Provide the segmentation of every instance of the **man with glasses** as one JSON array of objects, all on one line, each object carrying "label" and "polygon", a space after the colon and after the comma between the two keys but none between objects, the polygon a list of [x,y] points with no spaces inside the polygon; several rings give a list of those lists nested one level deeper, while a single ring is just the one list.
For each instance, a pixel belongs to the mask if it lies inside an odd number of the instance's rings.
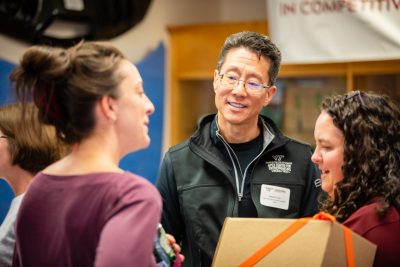
[{"label": "man with glasses", "polygon": [[164,203],[162,222],[167,232],[172,234],[182,246],[186,266],[210,266],[225,217],[293,218],[311,216],[317,212],[317,199],[320,189],[319,171],[310,160],[311,154],[310,146],[284,136],[271,119],[259,114],[262,108],[269,104],[276,92],[275,81],[280,67],[281,53],[268,37],[254,32],[239,32],[228,37],[221,51],[213,82],[217,114],[205,116],[199,123],[198,129],[188,140],[169,149],[163,160],[157,184]]}]

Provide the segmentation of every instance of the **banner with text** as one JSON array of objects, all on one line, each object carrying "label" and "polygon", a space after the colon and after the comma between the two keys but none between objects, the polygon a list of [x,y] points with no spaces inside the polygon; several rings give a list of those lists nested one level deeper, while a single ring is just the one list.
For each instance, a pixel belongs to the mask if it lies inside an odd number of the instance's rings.
[{"label": "banner with text", "polygon": [[271,38],[281,50],[283,63],[310,63],[333,62],[400,59],[400,0],[266,0],[270,33]]}]

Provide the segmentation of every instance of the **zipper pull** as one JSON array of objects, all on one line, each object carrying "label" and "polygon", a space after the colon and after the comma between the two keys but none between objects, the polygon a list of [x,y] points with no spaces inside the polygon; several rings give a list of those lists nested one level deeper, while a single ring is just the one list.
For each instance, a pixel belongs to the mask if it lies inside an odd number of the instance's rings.
[{"label": "zipper pull", "polygon": [[243,195],[244,194],[240,193],[238,195],[238,201],[241,202]]}]

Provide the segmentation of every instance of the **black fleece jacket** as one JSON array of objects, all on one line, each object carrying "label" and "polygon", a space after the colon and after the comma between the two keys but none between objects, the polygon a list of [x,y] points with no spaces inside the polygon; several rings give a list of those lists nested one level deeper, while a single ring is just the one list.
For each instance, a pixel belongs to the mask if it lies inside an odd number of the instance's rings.
[{"label": "black fleece jacket", "polygon": [[[163,208],[162,223],[166,231],[175,236],[177,241],[182,247],[182,252],[185,256],[184,266],[211,266],[212,260],[223,223],[226,217],[238,217],[238,204],[242,194],[249,193],[238,190],[241,186],[241,180],[237,180],[237,169],[233,161],[234,156],[228,145],[219,134],[215,114],[206,116],[200,121],[198,129],[188,140],[169,149],[164,157],[157,182],[157,186],[163,199]],[[320,176],[317,168],[311,161],[311,149],[309,145],[294,140],[284,136],[272,121],[268,117],[260,116],[259,124],[262,129],[264,140],[263,150],[249,165],[244,176],[251,183],[248,188],[259,218],[296,218],[314,215],[318,210],[317,200],[320,190]],[[280,200],[278,204],[274,205],[265,190],[277,190]]]}]

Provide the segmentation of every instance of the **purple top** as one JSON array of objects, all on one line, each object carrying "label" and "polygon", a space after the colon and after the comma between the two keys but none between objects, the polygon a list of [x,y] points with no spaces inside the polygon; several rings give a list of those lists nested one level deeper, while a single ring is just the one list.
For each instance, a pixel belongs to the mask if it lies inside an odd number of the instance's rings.
[{"label": "purple top", "polygon": [[111,266],[155,266],[155,260],[153,256],[153,243],[160,218],[162,205],[160,196],[156,188],[147,180],[131,173],[95,173],[84,175],[62,176],[49,175],[40,173],[33,179],[22,202],[16,225],[16,247],[13,266],[20,266],[85,267],[94,266],[98,267]]}]

